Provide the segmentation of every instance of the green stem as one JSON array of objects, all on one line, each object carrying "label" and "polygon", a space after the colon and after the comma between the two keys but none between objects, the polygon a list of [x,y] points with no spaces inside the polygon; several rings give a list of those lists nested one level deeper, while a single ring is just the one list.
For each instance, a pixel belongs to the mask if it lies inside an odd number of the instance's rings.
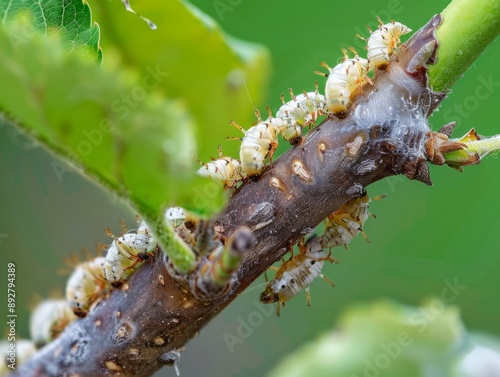
[{"label": "green stem", "polygon": [[460,170],[462,166],[478,163],[486,156],[500,152],[500,135],[496,135],[489,138],[465,141],[456,139],[454,140],[461,142],[465,145],[464,149],[459,150],[447,153],[443,153],[447,164]]},{"label": "green stem", "polygon": [[453,0],[441,14],[443,18],[443,22],[436,32],[436,36],[440,44],[438,51],[437,62],[429,68],[429,85],[435,91],[449,90],[453,85],[473,63],[486,47],[500,32],[500,0]]},{"label": "green stem", "polygon": [[182,274],[189,274],[196,266],[197,261],[196,259],[196,255],[193,251],[177,234],[171,224],[167,223],[162,220],[156,220],[153,218],[148,222],[163,251],[167,254],[169,260],[174,266],[176,271]]}]

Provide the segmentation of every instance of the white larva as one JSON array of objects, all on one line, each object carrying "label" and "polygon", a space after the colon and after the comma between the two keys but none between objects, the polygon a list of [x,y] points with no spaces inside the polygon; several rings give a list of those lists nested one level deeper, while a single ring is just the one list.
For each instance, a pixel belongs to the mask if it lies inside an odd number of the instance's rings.
[{"label": "white larva", "polygon": [[222,155],[222,151],[219,145],[219,158],[210,162],[204,164],[197,172],[198,175],[224,182],[224,188],[233,188],[244,179],[244,173],[239,161],[230,157],[226,157]]},{"label": "white larva", "polygon": [[109,284],[104,277],[105,257],[98,257],[93,260],[79,264],[75,269],[68,280],[66,287],[66,298],[74,314],[80,317],[85,317],[89,311],[92,305],[99,297],[104,295],[109,287]]},{"label": "white larva", "polygon": [[250,128],[246,131],[240,126],[233,121],[229,122],[235,127],[241,130],[244,134],[240,150],[240,155],[241,167],[248,177],[255,177],[260,175],[266,166],[265,163],[266,157],[272,162],[272,157],[278,145],[278,131],[274,122],[268,121],[262,121],[257,110],[256,113],[258,120],[258,124]]},{"label": "white larva", "polygon": [[191,226],[195,228],[198,223],[198,219],[190,213],[185,211],[182,207],[170,207],[165,210],[165,221],[167,226],[171,227],[182,240],[188,245],[193,246],[195,242],[194,236],[190,230],[186,226],[186,221]]},{"label": "white larva", "polygon": [[115,239],[110,245],[105,258],[104,273],[104,278],[114,286],[120,285],[125,280],[135,271],[137,264],[141,263],[149,258],[153,253],[157,247],[157,243],[155,239],[152,235],[146,223],[142,220],[136,233],[127,233]]},{"label": "white larva", "polygon": [[184,209],[180,207],[170,207],[165,210],[165,221],[175,229],[185,222],[186,218],[186,215]]},{"label": "white larva", "polygon": [[373,200],[377,200],[385,198],[385,194],[371,199],[366,195],[349,200],[338,210],[329,216],[325,221],[325,230],[321,240],[322,244],[324,248],[331,248],[341,246],[346,247],[360,232],[369,243],[369,241],[363,229],[364,224],[370,215],[369,208],[369,202]]},{"label": "white larva", "polygon": [[31,339],[35,344],[39,348],[57,338],[70,323],[76,319],[76,317],[71,308],[67,300],[61,299],[48,299],[50,300],[45,300],[38,304],[36,308],[32,311],[30,319],[30,331]]},{"label": "white larva", "polygon": [[299,293],[304,289],[306,292],[307,305],[311,306],[310,295],[310,286],[315,279],[319,276],[333,286],[335,285],[321,273],[325,261],[334,262],[334,260],[329,254],[325,255],[319,237],[315,236],[309,239],[305,245],[299,246],[300,253],[294,256],[292,254],[289,260],[285,261],[279,268],[274,276],[260,295],[260,301],[263,303],[272,303],[277,302],[277,314],[280,315],[280,307]]},{"label": "white larva", "polygon": [[374,68],[383,69],[387,66],[391,57],[400,43],[400,37],[412,31],[406,26],[398,22],[392,21],[391,23],[383,24],[379,17],[378,19],[379,23],[378,29],[372,32],[367,42],[367,47],[368,51],[367,55],[369,63],[369,69],[373,70]]},{"label": "white larva", "polygon": [[352,99],[359,90],[366,84],[370,82],[368,75],[368,60],[361,58],[357,55],[352,59],[348,58],[346,50],[343,50],[344,54],[344,61],[336,66],[332,69],[325,63],[321,64],[330,71],[325,87],[326,107],[328,111],[338,116],[344,115]]},{"label": "white larva", "polygon": [[325,114],[325,107],[326,101],[323,95],[319,94],[317,83],[315,81],[315,92],[304,92],[296,97],[291,89],[289,89],[291,101],[285,102],[283,93],[281,99],[283,104],[278,111],[276,115],[276,119],[282,119],[284,122],[277,127],[283,138],[293,144],[295,144],[302,139],[303,128],[313,125],[319,116]]}]

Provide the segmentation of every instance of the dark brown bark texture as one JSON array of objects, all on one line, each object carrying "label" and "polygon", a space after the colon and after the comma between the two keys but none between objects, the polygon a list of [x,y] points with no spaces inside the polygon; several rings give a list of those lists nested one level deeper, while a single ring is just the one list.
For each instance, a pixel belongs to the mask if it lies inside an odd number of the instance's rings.
[{"label": "dark brown bark texture", "polygon": [[[173,363],[179,355],[178,351],[273,263],[284,255],[288,247],[310,232],[325,218],[349,199],[363,194],[366,186],[385,177],[400,174],[430,184],[426,150],[426,145],[431,135],[427,119],[446,95],[430,91],[427,86],[426,66],[434,61],[438,45],[434,32],[442,20],[439,15],[433,18],[398,50],[386,70],[376,72],[373,86],[367,85],[355,99],[345,118],[329,117],[309,133],[303,142],[295,146],[279,157],[267,171],[255,180],[249,180],[234,192],[226,208],[214,221],[216,233],[224,240],[242,226],[252,229],[257,245],[246,254],[230,289],[224,296],[212,301],[201,303],[195,299],[170,276],[165,267],[166,258],[163,252],[158,252],[153,264],[145,263],[121,289],[114,290],[108,299],[103,300],[84,318],[76,321],[57,339],[40,350],[34,358],[22,365],[12,376],[89,376],[112,375],[143,377],[149,376],[164,365]],[[301,163],[306,175],[297,173],[297,161]]]}]

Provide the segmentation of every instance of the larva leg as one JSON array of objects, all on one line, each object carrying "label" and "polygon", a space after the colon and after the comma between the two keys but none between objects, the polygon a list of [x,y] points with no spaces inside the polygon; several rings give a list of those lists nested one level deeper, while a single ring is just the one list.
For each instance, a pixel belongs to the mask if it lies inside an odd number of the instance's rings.
[{"label": "larva leg", "polygon": [[[279,269],[278,267],[274,266],[270,266],[264,273],[265,281],[268,282],[269,282],[268,276],[267,275],[267,271],[269,270],[278,271]],[[284,259],[283,262],[284,264]]]},{"label": "larva leg", "polygon": [[278,143],[273,141],[273,142],[270,143],[270,145],[269,149],[268,154],[270,165],[271,168],[273,165],[273,157],[276,150],[278,146]]},{"label": "larva leg", "polygon": [[363,237],[367,243],[371,243],[371,242],[367,236],[364,230],[360,227],[360,229],[359,230]]},{"label": "larva leg", "polygon": [[277,316],[279,317],[281,313],[281,306],[283,306],[284,308],[285,304],[284,302],[282,303],[278,302],[277,305]]},{"label": "larva leg", "polygon": [[336,286],[334,282],[329,279],[324,275],[321,272],[318,276],[324,280],[326,282],[333,287],[335,287]]},{"label": "larva leg", "polygon": [[123,219],[121,219],[119,220],[121,231],[121,235],[125,234],[127,232],[127,228],[125,223]]},{"label": "larva leg", "polygon": [[133,270],[136,265],[142,262],[148,258],[142,258],[138,256],[132,255],[132,259],[134,260],[132,264],[124,269],[124,271],[130,270],[131,269]]},{"label": "larva leg", "polygon": [[335,215],[330,219],[328,219],[329,222],[338,224],[340,226],[345,227],[347,223],[347,220],[360,223],[359,222],[359,221],[355,219],[353,219],[351,215],[346,213],[340,213],[342,214]]},{"label": "larva leg", "polygon": [[327,256],[323,258],[319,259],[319,261],[327,261],[331,263],[335,263],[336,261],[331,255],[332,253],[330,249],[329,252]]},{"label": "larva leg", "polygon": [[312,304],[311,303],[310,286],[309,286],[305,288],[306,298],[306,300],[307,306],[311,307]]},{"label": "larva leg", "polygon": [[236,128],[242,132],[244,134],[246,134],[246,130],[233,120],[231,120],[230,123],[230,125]]}]

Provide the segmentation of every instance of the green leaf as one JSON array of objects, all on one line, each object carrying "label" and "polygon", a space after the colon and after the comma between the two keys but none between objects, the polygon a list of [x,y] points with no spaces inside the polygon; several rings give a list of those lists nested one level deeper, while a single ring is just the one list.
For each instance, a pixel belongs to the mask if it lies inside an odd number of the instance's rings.
[{"label": "green leaf", "polygon": [[[144,27],[147,32],[159,37],[156,53],[166,57],[159,60],[156,55],[146,56],[141,52],[146,44],[139,40],[130,40],[124,50],[130,66],[127,70],[117,68],[117,60],[109,59],[111,63],[101,68],[85,55],[67,53],[67,34],[45,33],[46,40],[35,32],[23,44],[12,44],[11,35],[30,29],[30,17],[17,17],[4,27],[0,47],[5,57],[0,63],[0,82],[13,90],[0,93],[0,107],[19,125],[86,174],[127,200],[147,219],[163,246],[169,246],[183,264],[180,269],[187,272],[192,266],[195,258],[183,248],[176,248],[165,228],[163,213],[165,206],[178,205],[202,214],[210,214],[220,209],[225,201],[221,184],[195,175],[198,165],[195,159],[201,155],[196,146],[200,146],[211,156],[229,128],[214,128],[206,121],[226,117],[224,124],[230,120],[229,114],[235,109],[249,120],[254,108],[251,100],[242,105],[241,96],[247,96],[246,88],[261,87],[261,81],[248,77],[248,86],[239,80],[253,69],[262,81],[267,67],[267,54],[265,50],[225,36],[214,26],[207,41],[206,28],[207,18],[196,11],[183,5],[175,20],[190,30],[199,30],[187,41],[183,33],[163,36]],[[215,64],[208,65],[199,75],[180,76],[173,69],[181,70],[183,61],[203,61],[209,54]],[[63,174],[60,164],[54,167],[55,174]],[[173,56],[179,58],[173,67],[168,61]],[[130,15],[120,6],[118,15]],[[167,93],[176,100],[166,101]],[[189,49],[188,56],[180,58]],[[133,67],[135,60],[140,68]],[[192,48],[195,42],[200,48]]]},{"label": "green leaf", "polygon": [[[4,56],[0,63],[0,81],[13,91],[0,90],[0,106],[20,125],[34,136],[121,196],[130,199],[147,215],[157,214],[162,205],[179,201],[185,204],[192,202],[192,191],[181,188],[201,180],[194,176],[195,162],[192,157],[196,151],[193,121],[180,101],[167,101],[154,92],[141,102],[134,103],[134,110],[117,107],[118,99],[135,92],[146,91],[143,87],[137,86],[137,80],[132,75],[101,68],[91,60],[67,54],[55,35],[45,38],[33,37],[29,44],[22,46],[16,54],[3,28],[0,43]],[[151,67],[150,73],[151,77],[159,73]]]},{"label": "green leaf", "polygon": [[208,161],[209,157],[217,157],[217,144],[223,144],[224,155],[238,156],[239,143],[235,141],[224,141],[227,136],[242,136],[240,132],[229,125],[229,121],[233,119],[245,128],[257,121],[253,112],[255,106],[261,105],[269,74],[269,53],[264,47],[228,36],[214,20],[187,2],[178,0],[161,1],[145,0],[131,4],[141,15],[150,19],[158,27],[153,32],[147,24],[130,12],[126,12],[121,1],[90,1],[94,14],[100,25],[103,32],[102,46],[106,52],[110,49],[122,65],[126,65],[144,74],[149,66],[158,66],[170,75],[158,85],[167,97],[182,98],[197,124],[196,137],[198,144],[198,157],[203,161]]},{"label": "green leaf", "polygon": [[[0,62],[0,82],[3,87],[12,89],[0,91],[0,107],[19,125],[58,154],[63,156],[75,166],[133,204],[140,214],[153,221],[161,219],[163,207],[174,203],[190,208],[196,207],[203,193],[208,191],[212,196],[210,201],[206,200],[205,211],[213,211],[221,205],[221,187],[212,182],[203,180],[193,173],[197,167],[193,157],[196,153],[194,134],[195,127],[192,118],[180,101],[167,101],[157,93],[151,92],[143,101],[134,103],[134,109],[126,117],[115,105],[122,97],[141,90],[147,93],[145,88],[138,85],[136,77],[100,67],[94,60],[79,54],[67,54],[56,34],[46,38],[35,36],[26,44],[18,48],[16,53],[3,26],[0,35],[0,48],[4,55]],[[53,164],[54,174],[62,174],[60,165]],[[151,77],[159,72],[151,69]]]},{"label": "green leaf", "polygon": [[92,15],[90,7],[85,1],[79,0],[67,0],[63,1],[57,0],[36,1],[32,0],[0,0],[0,16],[3,24],[9,25],[11,21],[17,17],[24,16],[28,16],[32,21],[32,25],[25,24],[24,29],[9,33],[13,44],[17,46],[24,44],[35,34],[31,27],[47,35],[56,32],[60,34],[66,48],[71,49],[85,45],[94,51],[99,61],[102,60],[102,51],[99,45],[100,32],[99,27],[96,23],[92,24]]}]

